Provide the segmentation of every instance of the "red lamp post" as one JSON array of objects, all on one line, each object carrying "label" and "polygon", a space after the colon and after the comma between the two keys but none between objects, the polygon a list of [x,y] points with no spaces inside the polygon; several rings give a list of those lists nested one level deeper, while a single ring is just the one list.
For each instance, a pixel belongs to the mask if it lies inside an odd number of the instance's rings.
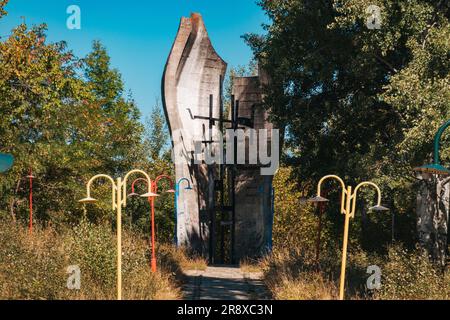
[{"label": "red lamp post", "polygon": [[134,196],[138,196],[138,195],[135,191],[135,184],[140,181],[146,182],[145,183],[147,186],[147,179],[142,178],[138,178],[136,179],[132,182],[131,189],[131,193],[129,195],[130,197]]},{"label": "red lamp post", "polygon": [[32,191],[33,183],[33,179],[35,178],[32,174],[32,170],[30,167],[29,175],[25,177],[29,179],[29,233],[32,234],[33,224],[33,189]]},{"label": "red lamp post", "polygon": [[[154,197],[150,197],[147,199],[149,199],[151,207],[151,217],[152,239],[152,250],[151,267],[153,272],[156,272],[157,267],[156,266],[155,242],[155,233],[154,212]],[[165,175],[159,175],[154,181],[151,189],[153,193],[157,194],[158,188],[158,182],[163,179],[169,180],[170,184],[170,189],[165,192],[170,193],[175,193],[175,192],[172,179],[169,176]]]},{"label": "red lamp post", "polygon": [[[155,241],[154,220],[154,205],[153,207],[154,199],[155,197],[160,196],[154,192],[154,182],[150,180],[151,185],[150,192],[149,192],[145,194],[141,195],[141,197],[146,197],[148,200],[151,206],[151,247],[152,249],[151,268],[154,273],[156,270],[155,246]],[[132,187],[132,192],[128,195],[131,196],[138,196],[138,195],[135,191],[135,184],[140,181],[145,181],[147,185],[148,184],[147,180],[142,178],[137,178],[139,179],[134,180],[131,187]]]},{"label": "red lamp post", "polygon": [[[158,182],[163,179],[169,180],[170,184],[170,189],[165,192],[170,193],[175,193],[173,186],[173,181],[169,176],[165,175],[160,175],[153,181],[151,181],[151,189],[150,187],[151,192],[141,195],[141,197],[146,197],[148,200],[151,207],[151,264],[151,268],[152,272],[156,272],[157,268],[156,259],[155,243],[156,243],[155,218],[155,214],[154,203],[155,197],[158,197],[157,188]],[[142,181],[148,182],[144,179],[140,178],[133,181],[132,186],[132,192],[129,196],[135,196],[139,195],[135,192],[135,183]]]}]

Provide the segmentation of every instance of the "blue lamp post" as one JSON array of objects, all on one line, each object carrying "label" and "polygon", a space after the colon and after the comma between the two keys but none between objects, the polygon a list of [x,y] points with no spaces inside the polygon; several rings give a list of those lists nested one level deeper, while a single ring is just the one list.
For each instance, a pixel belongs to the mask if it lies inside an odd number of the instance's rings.
[{"label": "blue lamp post", "polygon": [[2,173],[8,170],[12,167],[14,161],[14,157],[12,155],[8,154],[0,153],[0,172]]},{"label": "blue lamp post", "polygon": [[267,227],[266,234],[265,236],[267,240],[266,247],[269,252],[271,252],[273,244],[272,243],[272,237],[274,218],[274,211],[275,193],[275,189],[272,184],[272,183],[268,181],[264,181],[264,182],[258,189],[258,193],[262,196],[264,196],[266,187],[268,184],[268,191],[270,195],[270,215],[268,216],[267,223]]},{"label": "blue lamp post", "polygon": [[188,190],[192,190],[191,184],[189,180],[188,179],[183,177],[184,178],[179,179],[179,180],[175,185],[175,219],[174,242],[177,247],[178,245],[177,231],[178,217],[178,199],[180,192],[180,184],[184,181],[188,182],[188,186],[183,189]]}]

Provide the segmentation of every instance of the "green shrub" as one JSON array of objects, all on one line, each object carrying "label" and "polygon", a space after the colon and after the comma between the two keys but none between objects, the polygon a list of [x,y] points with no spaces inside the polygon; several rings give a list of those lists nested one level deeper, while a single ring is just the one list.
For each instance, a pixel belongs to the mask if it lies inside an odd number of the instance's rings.
[{"label": "green shrub", "polygon": [[376,292],[375,297],[379,299],[393,299],[397,300],[424,299],[439,299],[446,300],[450,299],[450,275],[448,271],[444,274],[431,264],[427,256],[418,251],[409,252],[400,246],[394,246],[389,249],[388,258],[385,264],[381,265],[382,275],[382,286],[380,290]]},{"label": "green shrub", "polygon": [[3,220],[0,229],[0,239],[2,239],[2,244],[0,247],[0,298],[5,299],[57,299],[61,288],[65,286],[64,259],[61,253],[61,246],[54,242],[54,233],[50,230],[36,230],[31,236],[26,229],[10,224],[5,225]]},{"label": "green shrub", "polygon": [[87,222],[83,222],[75,227],[66,235],[66,251],[68,255],[70,265],[78,265],[82,271],[82,275],[87,273],[91,278],[96,280],[98,285],[106,288],[115,285],[116,279],[116,242],[110,227],[102,225],[96,226]]},{"label": "green shrub", "polygon": [[[116,299],[116,241],[115,234],[109,226],[95,225],[85,222],[57,234],[52,228],[41,229],[35,228],[32,235],[24,228],[10,221],[6,220],[0,222],[0,238],[2,242],[0,249],[0,299]],[[122,257],[123,299],[177,299],[181,296],[174,273],[168,270],[176,270],[180,268],[179,258],[175,254],[178,250],[172,249],[173,254],[166,254],[171,259],[165,259],[158,255],[158,261],[164,261],[165,267],[159,269],[157,273],[151,273],[150,266],[149,246],[147,241],[132,233],[124,232],[122,243],[123,259]],[[66,272],[69,265],[78,265],[81,272],[81,290],[69,290],[66,285],[69,276]]]}]

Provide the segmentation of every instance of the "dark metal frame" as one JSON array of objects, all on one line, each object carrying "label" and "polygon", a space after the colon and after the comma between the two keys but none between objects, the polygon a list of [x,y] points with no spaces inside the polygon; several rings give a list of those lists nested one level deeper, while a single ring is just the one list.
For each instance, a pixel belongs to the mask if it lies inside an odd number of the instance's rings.
[{"label": "dark metal frame", "polygon": [[[230,260],[231,264],[236,264],[235,253],[235,243],[236,211],[235,209],[236,195],[235,185],[237,172],[237,137],[234,137],[234,161],[231,165],[225,163],[225,152],[227,146],[223,145],[222,162],[219,166],[219,176],[214,181],[214,186],[212,203],[208,203],[210,220],[209,227],[209,264],[224,264],[226,259],[225,252],[225,227],[231,225],[231,231]],[[235,99],[234,95],[231,96],[231,109],[232,115],[231,120],[224,118],[224,114],[222,76],[220,76],[220,99],[219,118],[213,118],[213,95],[211,94],[209,98],[209,116],[193,115],[190,109],[188,110],[192,119],[209,120],[209,129],[211,134],[213,126],[219,125],[219,130],[223,133],[225,129],[230,129],[237,130],[240,124],[247,127],[253,127],[252,119],[239,117],[239,101]],[[220,242],[220,254],[218,258],[216,255],[216,222],[217,213],[220,213],[220,228],[219,232]],[[230,204],[225,204],[225,179],[229,179],[228,188],[229,200]],[[208,166],[208,177],[214,176],[216,166]],[[209,140],[203,140],[202,143],[207,144],[215,143],[210,135]],[[218,205],[216,205],[215,200],[218,192]],[[231,212],[231,219],[225,214]],[[226,128],[224,124],[229,124],[231,127]]]}]

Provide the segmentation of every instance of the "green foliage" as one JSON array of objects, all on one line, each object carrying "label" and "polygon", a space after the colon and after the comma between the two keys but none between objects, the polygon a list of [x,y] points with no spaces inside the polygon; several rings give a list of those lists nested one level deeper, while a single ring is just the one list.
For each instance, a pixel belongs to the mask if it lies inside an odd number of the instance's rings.
[{"label": "green foliage", "polygon": [[170,150],[168,149],[169,135],[166,120],[162,112],[162,108],[158,101],[157,101],[153,107],[150,116],[146,118],[146,128],[144,137],[147,144],[148,151],[150,154],[150,159],[154,161],[161,159],[170,160]]},{"label": "green foliage", "polygon": [[[274,178],[273,185],[275,192],[275,207],[273,233],[273,245],[276,247],[283,247],[296,246],[304,248],[315,248],[317,240],[317,233],[319,221],[317,213],[319,212],[312,206],[306,202],[306,196],[302,191],[297,188],[297,183],[291,179],[292,168],[280,167]],[[333,238],[327,235],[330,232],[327,216],[323,215],[323,222],[321,234],[321,249],[328,248],[331,244]]]},{"label": "green foliage", "polygon": [[[346,299],[414,300],[432,299],[449,300],[449,273],[441,274],[426,257],[417,251],[406,251],[400,246],[394,246],[389,249],[389,255],[367,255],[364,251],[357,249],[350,252],[348,257],[346,273]],[[261,263],[264,273],[264,280],[275,299],[309,300],[314,299],[337,299],[339,284],[340,258],[339,252],[328,250],[323,252],[318,263],[310,250],[293,247],[292,249],[283,248],[275,250],[272,255],[266,257]],[[381,271],[381,288],[373,291],[367,289],[366,283],[370,275],[367,272],[367,268],[373,265],[379,266]]]},{"label": "green foliage", "polygon": [[84,60],[84,71],[88,86],[95,98],[96,102],[106,118],[102,126],[106,128],[102,137],[104,141],[101,148],[95,158],[105,163],[110,172],[119,175],[130,169],[133,164],[144,157],[143,150],[140,150],[141,136],[144,129],[142,125],[138,122],[140,114],[132,98],[125,99],[123,96],[123,83],[120,73],[115,69],[111,69],[110,64],[110,58],[107,53],[105,48],[99,41],[94,41],[92,51]]},{"label": "green foliage", "polygon": [[[366,0],[341,1],[337,0],[317,1],[295,0],[263,0],[259,3],[273,22],[266,27],[267,35],[247,35],[246,39],[253,49],[256,57],[271,77],[272,83],[267,89],[266,107],[271,110],[271,118],[279,128],[286,129],[285,162],[295,167],[294,176],[302,187],[303,181],[316,181],[325,174],[336,173],[352,185],[364,180],[372,180],[382,187],[383,197],[398,219],[396,226],[397,237],[411,246],[414,242],[414,206],[415,188],[412,168],[429,161],[432,149],[432,136],[439,126],[450,117],[450,63],[449,23],[450,9],[447,1],[407,0],[400,1],[384,0],[375,2],[381,9],[381,29],[370,29],[366,27],[367,14],[365,9],[374,2]],[[369,217],[378,232],[366,235],[375,248],[386,245],[390,238],[389,231],[390,215],[373,215]],[[445,134],[442,153],[444,162],[448,164],[450,151],[449,136]],[[362,229],[359,218],[355,227]]]},{"label": "green foliage", "polygon": [[426,256],[417,251],[410,252],[404,249],[400,246],[395,246],[390,248],[387,261],[382,268],[382,286],[380,290],[376,292],[375,298],[382,299],[405,300],[418,299],[422,300],[427,299],[435,299],[446,300],[450,299],[450,273],[447,271],[444,275],[433,266]]},{"label": "green foliage", "polygon": [[[260,264],[264,271],[264,280],[274,299],[307,299],[336,299],[338,294],[341,260],[343,228],[342,222],[343,218],[338,208],[328,207],[323,214],[320,249],[317,257],[317,236],[318,218],[313,207],[303,203],[303,192],[298,190],[291,174],[292,168],[281,167],[275,176],[273,183],[276,191],[273,236],[274,251],[263,259]],[[371,242],[373,238],[361,230],[356,218],[351,220],[346,273],[346,299],[448,299],[450,279],[448,270],[445,274],[435,268],[430,261],[417,250],[408,250],[399,245],[390,246],[384,250],[373,250]],[[366,283],[369,276],[367,268],[373,265],[379,266],[382,272],[381,289],[373,291],[367,289]],[[379,226],[370,222],[364,231],[368,233],[377,231]],[[340,223],[333,223],[338,216]],[[303,181],[302,185],[308,185],[308,181]]]},{"label": "green foliage", "polygon": [[104,287],[109,287],[114,286],[116,277],[116,258],[115,260],[116,247],[114,246],[115,240],[111,232],[111,228],[104,225],[96,226],[84,221],[79,225],[75,226],[70,232],[66,246],[67,250],[70,254],[71,265],[79,265],[81,270],[88,273],[91,277],[98,280],[98,285]]},{"label": "green foliage", "polygon": [[55,245],[52,240],[54,236],[52,230],[39,231],[40,239],[32,239],[28,237],[25,229],[2,220],[0,228],[0,237],[2,240],[2,245],[0,249],[0,299],[54,299],[58,298],[58,294],[65,285],[64,262],[64,258],[61,253],[61,248]]},{"label": "green foliage", "polygon": [[4,9],[4,8],[7,4],[9,0],[0,0],[0,18],[5,15],[6,15],[7,12]]},{"label": "green foliage", "polygon": [[[0,226],[0,236],[2,243],[0,250],[0,299],[116,299],[116,242],[113,230],[105,226],[94,225],[87,222],[83,222],[73,228],[57,232],[53,228],[35,229],[33,235],[29,235],[26,229],[8,220],[2,220]],[[180,269],[181,259],[174,249],[163,249],[167,254],[161,254],[158,249],[159,272],[153,274],[150,270],[149,244],[136,234],[125,232],[123,236],[123,298],[128,299],[175,299],[180,296],[174,276],[173,271]],[[81,273],[81,290],[70,290],[66,287],[68,278],[67,267],[73,265],[79,266]]]},{"label": "green foliage", "polygon": [[[31,167],[36,178],[33,183],[34,203],[34,218],[40,222],[48,222],[62,226],[67,222],[77,221],[85,214],[84,207],[77,202],[85,196],[85,183],[95,174],[104,173],[114,176],[121,176],[132,168],[142,168],[155,177],[162,173],[172,174],[172,168],[165,144],[168,137],[167,129],[159,106],[155,107],[148,121],[154,125],[149,135],[144,135],[144,127],[139,121],[139,111],[131,96],[124,97],[121,74],[110,66],[110,59],[104,46],[96,40],[91,51],[83,60],[75,57],[64,42],[47,44],[45,24],[29,28],[23,23],[12,31],[12,35],[0,44],[0,111],[4,116],[0,121],[0,152],[11,152],[16,158],[14,167],[0,179],[1,194],[0,203],[14,219],[28,220],[28,181],[24,178]],[[98,182],[93,187],[93,196],[100,200],[95,206],[86,206],[87,218],[93,222],[112,222],[109,182]],[[162,197],[157,203],[157,220],[159,232],[164,240],[170,238],[169,233],[173,234],[173,201],[168,197]],[[145,203],[128,208],[135,211],[135,222],[142,222],[138,227],[147,232],[149,228],[148,210]]]}]

